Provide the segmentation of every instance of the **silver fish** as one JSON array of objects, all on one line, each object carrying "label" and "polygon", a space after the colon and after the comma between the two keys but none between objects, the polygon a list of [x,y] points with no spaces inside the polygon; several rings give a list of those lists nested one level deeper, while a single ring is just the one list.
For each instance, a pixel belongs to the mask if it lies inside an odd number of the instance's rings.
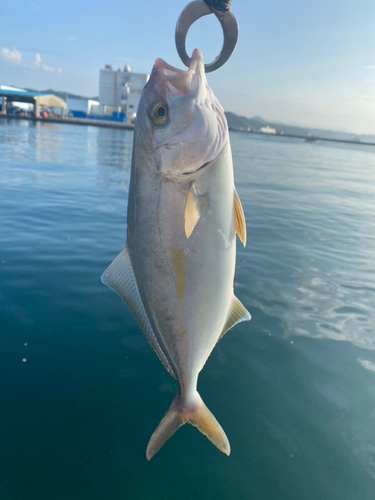
[{"label": "silver fish", "polygon": [[142,93],[135,126],[127,221],[127,239],[126,246],[102,275],[102,281],[117,293],[130,308],[166,369],[178,381],[178,393],[149,441],[146,456],[149,461],[179,427],[188,422],[195,426],[225,454],[230,455],[230,444],[221,426],[205,405],[197,391],[197,378],[215,345],[225,332],[239,322],[252,319],[250,314],[232,292],[235,269],[236,231],[245,246],[246,240],[246,228],[243,210],[234,185],[232,160],[227,123],[222,107],[207,84],[201,52],[195,48],[188,71],[176,69],[161,59],[155,61],[151,76]]}]

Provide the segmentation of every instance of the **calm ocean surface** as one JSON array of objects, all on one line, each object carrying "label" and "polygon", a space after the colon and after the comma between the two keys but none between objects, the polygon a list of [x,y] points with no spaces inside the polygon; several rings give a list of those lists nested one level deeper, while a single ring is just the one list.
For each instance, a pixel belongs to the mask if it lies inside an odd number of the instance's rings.
[{"label": "calm ocean surface", "polygon": [[245,250],[239,243],[235,288],[236,294],[252,314],[252,321],[237,326],[220,341],[199,377],[199,393],[225,429],[233,450],[228,459],[194,428],[186,424],[148,464],[144,455],[149,438],[175,395],[175,381],[166,373],[123,301],[100,282],[100,275],[124,245],[133,132],[71,125],[45,124],[4,120],[0,121],[0,398],[0,500],[212,500],[375,500],[375,148],[265,137],[233,133],[231,137],[237,188],[245,210],[249,240]]}]

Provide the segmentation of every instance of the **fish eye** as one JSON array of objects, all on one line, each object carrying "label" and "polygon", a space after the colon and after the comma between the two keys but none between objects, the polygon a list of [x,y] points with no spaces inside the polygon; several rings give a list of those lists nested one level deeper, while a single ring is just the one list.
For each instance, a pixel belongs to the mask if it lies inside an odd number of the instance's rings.
[{"label": "fish eye", "polygon": [[153,121],[157,124],[164,124],[166,121],[168,117],[168,110],[167,106],[163,103],[157,102],[159,103],[154,104],[153,108],[152,109],[152,114],[151,116]]}]

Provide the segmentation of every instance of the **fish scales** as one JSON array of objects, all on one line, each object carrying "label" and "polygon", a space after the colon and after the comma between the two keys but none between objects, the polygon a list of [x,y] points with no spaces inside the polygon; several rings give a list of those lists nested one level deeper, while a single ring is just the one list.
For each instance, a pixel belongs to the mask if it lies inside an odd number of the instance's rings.
[{"label": "fish scales", "polygon": [[235,269],[236,231],[245,242],[246,229],[242,208],[234,187],[232,159],[226,120],[222,108],[206,82],[202,54],[195,48],[189,70],[183,71],[172,67],[160,59],[156,60],[151,77],[142,94],[135,127],[128,209],[128,224],[126,250],[123,265],[131,268],[136,284],[131,286],[137,295],[129,300],[123,290],[131,289],[126,282],[118,283],[110,266],[101,279],[117,292],[134,311],[133,303],[140,303],[147,318],[138,320],[147,336],[147,329],[141,321],[152,327],[151,343],[166,367],[178,380],[178,393],[150,440],[146,454],[149,460],[180,426],[188,422],[195,426],[213,442],[220,450],[229,455],[230,445],[224,431],[203,402],[196,389],[198,376],[216,343],[227,330],[240,321],[250,320],[250,314],[232,293]]}]

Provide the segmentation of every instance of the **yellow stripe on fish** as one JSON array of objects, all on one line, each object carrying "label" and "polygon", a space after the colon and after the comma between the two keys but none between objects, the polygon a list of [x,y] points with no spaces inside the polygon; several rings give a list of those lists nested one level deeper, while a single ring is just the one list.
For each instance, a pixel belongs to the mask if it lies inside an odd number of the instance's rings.
[{"label": "yellow stripe on fish", "polygon": [[185,285],[184,280],[185,282],[184,267],[184,249],[176,249],[172,251],[173,259],[175,274],[176,284],[177,296],[181,301],[184,297],[185,289]]}]

